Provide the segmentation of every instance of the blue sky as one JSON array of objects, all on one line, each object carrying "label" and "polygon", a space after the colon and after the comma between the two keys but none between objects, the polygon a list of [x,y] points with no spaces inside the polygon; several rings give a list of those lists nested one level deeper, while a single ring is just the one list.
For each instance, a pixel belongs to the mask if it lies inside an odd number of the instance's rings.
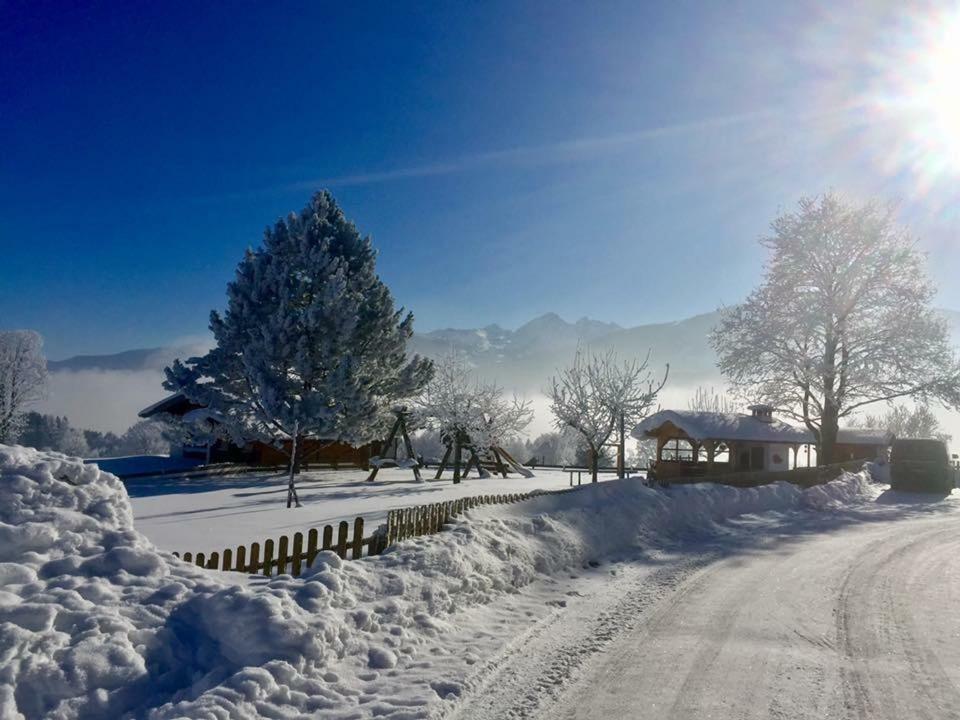
[{"label": "blue sky", "polygon": [[956,177],[925,184],[890,160],[889,138],[855,98],[871,77],[900,3],[848,6],[831,3],[565,3],[13,3],[0,8],[0,327],[31,327],[44,334],[50,358],[160,345],[202,334],[245,247],[258,244],[264,225],[304,204],[312,190],[327,186],[380,251],[379,270],[399,302],[415,312],[418,329],[498,323],[510,328],[548,310],[631,325],[676,319],[740,300],[756,282],[764,258],[756,243],[776,213],[806,194],[834,188],[902,201],[903,216],[929,252],[942,306],[960,307],[953,248],[958,228]]}]

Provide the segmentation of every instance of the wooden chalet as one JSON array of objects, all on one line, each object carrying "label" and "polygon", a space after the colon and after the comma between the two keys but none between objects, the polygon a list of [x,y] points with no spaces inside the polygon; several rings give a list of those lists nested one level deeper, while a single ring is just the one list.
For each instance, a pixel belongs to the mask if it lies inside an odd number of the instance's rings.
[{"label": "wooden chalet", "polygon": [[[815,439],[807,429],[788,424],[773,417],[773,408],[766,405],[752,405],[749,414],[666,410],[655,413],[638,424],[631,433],[635,439],[657,439],[657,449],[653,470],[658,479],[716,475],[751,471],[785,471],[810,465],[811,451]],[[887,432],[865,429],[842,429],[838,435],[836,461],[879,459],[884,455],[893,439]]]},{"label": "wooden chalet", "polygon": [[[241,446],[229,441],[218,439],[207,445],[184,445],[179,448],[179,453],[185,457],[203,457],[207,463],[234,462],[252,465],[279,466],[288,464],[291,442],[286,440],[282,449],[260,441],[252,441]],[[366,470],[370,468],[370,458],[380,454],[382,443],[374,442],[357,448],[345,443],[332,443],[320,438],[305,438],[297,453],[303,458],[304,468],[312,465],[355,466]],[[216,425],[218,420],[202,406],[188,399],[181,393],[176,393],[140,411],[139,417],[162,419],[165,415],[188,423]]]}]

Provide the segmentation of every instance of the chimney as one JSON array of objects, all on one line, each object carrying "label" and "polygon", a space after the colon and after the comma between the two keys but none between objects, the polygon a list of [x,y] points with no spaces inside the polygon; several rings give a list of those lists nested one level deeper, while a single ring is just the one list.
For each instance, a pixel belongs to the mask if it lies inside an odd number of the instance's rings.
[{"label": "chimney", "polygon": [[751,412],[752,417],[760,422],[771,423],[773,422],[773,407],[765,404],[755,404],[748,407]]}]

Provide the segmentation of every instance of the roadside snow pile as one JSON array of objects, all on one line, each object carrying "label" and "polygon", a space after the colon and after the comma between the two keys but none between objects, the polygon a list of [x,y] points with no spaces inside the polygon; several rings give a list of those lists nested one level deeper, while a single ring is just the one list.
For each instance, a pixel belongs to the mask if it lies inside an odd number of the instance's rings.
[{"label": "roadside snow pile", "polygon": [[816,506],[823,497],[842,502],[854,499],[861,482],[848,475],[814,493],[783,484],[745,490],[709,485],[674,487],[668,493],[647,488],[638,480],[608,482],[561,494],[544,495],[522,503],[480,509],[439,535],[408,541],[377,558],[345,563],[332,553],[322,553],[306,578],[282,576],[256,588],[228,584],[233,575],[202,571],[157,550],[133,527],[128,499],[120,481],[94,466],[60,455],[0,445],[0,718],[240,718],[317,716],[411,718],[428,716],[432,705],[462,689],[456,682],[410,684],[399,670],[420,665],[441,646],[453,614],[518,591],[539,577],[552,575],[691,526],[700,527],[738,514]]},{"label": "roadside snow pile", "polygon": [[299,615],[304,613],[286,593],[255,593],[211,579],[206,573],[159,552],[134,530],[129,502],[120,480],[79,459],[17,447],[0,447],[0,718],[115,718],[144,715],[148,709],[185,694],[189,698],[249,665],[283,661],[299,667],[326,660],[326,645]]},{"label": "roadside snow pile", "polygon": [[819,510],[838,509],[863,500],[875,498],[879,491],[877,483],[883,482],[888,474],[888,466],[879,466],[873,463],[868,463],[865,469],[855,473],[845,472],[838,478],[832,482],[810,488],[804,491],[802,501],[803,507]]}]

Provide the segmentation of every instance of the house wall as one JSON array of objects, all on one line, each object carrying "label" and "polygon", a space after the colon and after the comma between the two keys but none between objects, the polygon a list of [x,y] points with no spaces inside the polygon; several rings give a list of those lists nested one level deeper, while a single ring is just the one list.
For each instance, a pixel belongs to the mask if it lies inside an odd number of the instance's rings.
[{"label": "house wall", "polygon": [[886,459],[889,449],[885,446],[842,443],[836,443],[834,450],[834,462],[842,462],[859,459],[866,460]]},{"label": "house wall", "polygon": [[[306,465],[356,466],[365,469],[369,469],[369,459],[378,451],[379,443],[373,443],[359,447],[353,447],[344,443],[329,443],[325,441],[307,439],[303,441],[298,453],[303,457]],[[255,462],[261,465],[272,466],[288,464],[291,443],[287,440],[282,451],[274,446],[255,442]]]},{"label": "house wall", "polygon": [[765,466],[764,470],[775,471],[782,471],[790,469],[791,448],[787,445],[775,444],[766,445]]}]

